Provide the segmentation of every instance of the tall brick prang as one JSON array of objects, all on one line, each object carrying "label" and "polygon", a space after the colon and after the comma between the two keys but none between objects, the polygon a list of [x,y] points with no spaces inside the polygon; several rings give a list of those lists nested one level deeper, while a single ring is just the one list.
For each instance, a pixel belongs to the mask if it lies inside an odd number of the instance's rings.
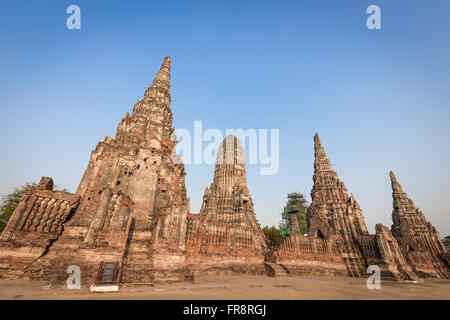
[{"label": "tall brick prang", "polygon": [[146,91],[144,97],[136,103],[131,116],[127,113],[118,126],[115,138],[105,137],[92,152],[90,161],[76,192],[81,199],[80,204],[74,215],[65,225],[61,236],[45,255],[33,263],[27,270],[27,275],[32,278],[67,278],[66,269],[68,265],[77,265],[81,267],[82,278],[87,282],[92,282],[101,261],[120,262],[120,279],[124,282],[149,282],[182,279],[186,274],[180,271],[184,262],[185,221],[189,208],[189,201],[186,195],[184,165],[173,161],[172,156],[176,142],[172,138],[172,119],[170,85],[170,58],[166,57],[153,82]]},{"label": "tall brick prang", "polygon": [[190,214],[188,218],[186,240],[186,248],[190,253],[188,259],[193,268],[202,272],[217,271],[237,271],[245,273],[264,273],[263,265],[264,255],[267,249],[265,237],[255,215],[253,202],[247,186],[244,150],[236,136],[228,135],[221,144],[218,149],[213,183],[205,190],[202,207],[199,214]]},{"label": "tall brick prang", "polygon": [[426,221],[425,217],[419,208],[416,208],[413,202],[403,190],[394,173],[390,171],[390,176],[392,188],[393,206],[392,218],[393,222],[392,228],[392,233],[397,240],[403,253],[415,272],[422,277],[433,277],[450,278],[450,271],[448,263],[446,259],[446,250],[441,241],[438,231],[431,223]]},{"label": "tall brick prang", "polygon": [[314,164],[313,187],[311,191],[311,196],[312,202],[308,212],[309,220],[309,233],[315,235],[321,235],[321,237],[327,238],[332,235],[342,238],[342,248],[344,255],[344,259],[350,274],[356,276],[366,274],[365,262],[361,252],[355,244],[354,240],[359,236],[369,235],[363,218],[361,208],[353,196],[349,196],[346,188],[344,184],[333,169],[319,138],[318,134],[314,135],[314,153],[315,159]]}]

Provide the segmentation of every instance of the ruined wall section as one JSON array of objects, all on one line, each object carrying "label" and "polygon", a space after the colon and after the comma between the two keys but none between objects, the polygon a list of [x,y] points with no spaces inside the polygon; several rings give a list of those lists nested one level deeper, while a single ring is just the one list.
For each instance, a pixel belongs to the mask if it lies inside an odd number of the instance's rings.
[{"label": "ruined wall section", "polygon": [[373,265],[380,267],[382,279],[386,279],[407,280],[412,281],[420,279],[414,272],[411,267],[407,262],[401,251],[396,239],[392,235],[389,229],[385,226],[381,224],[376,224],[376,235],[359,236],[356,240],[368,266]]},{"label": "ruined wall section", "polygon": [[31,263],[45,253],[48,248],[60,235],[63,229],[63,223],[71,217],[79,204],[80,196],[63,191],[57,191],[53,190],[53,180],[48,177],[42,177],[38,185],[27,190],[23,195],[17,207],[8,222],[0,237],[0,277],[14,278],[18,279],[22,277],[25,270]]},{"label": "ruined wall section", "polygon": [[333,236],[323,239],[313,235],[296,234],[292,234],[284,238],[281,246],[276,253],[276,262],[280,264],[288,270],[291,275],[309,275],[332,276],[345,276],[348,274],[346,265],[342,256],[342,241],[338,236]]}]

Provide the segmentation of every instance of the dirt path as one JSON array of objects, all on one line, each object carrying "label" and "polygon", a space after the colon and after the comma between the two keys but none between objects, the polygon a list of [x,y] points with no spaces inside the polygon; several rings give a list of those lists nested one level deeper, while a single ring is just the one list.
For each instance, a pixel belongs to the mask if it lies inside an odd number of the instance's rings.
[{"label": "dirt path", "polygon": [[366,286],[366,279],[314,277],[285,277],[275,278],[260,276],[205,276],[199,278],[193,283],[183,283],[148,286],[121,286],[119,292],[109,293],[90,293],[88,287],[77,290],[69,290],[64,287],[51,287],[42,282],[30,281],[16,281],[0,280],[0,299],[137,299],[258,299],[394,299],[450,299],[450,280],[429,280],[419,284],[390,282],[382,282],[380,290],[369,290]]}]

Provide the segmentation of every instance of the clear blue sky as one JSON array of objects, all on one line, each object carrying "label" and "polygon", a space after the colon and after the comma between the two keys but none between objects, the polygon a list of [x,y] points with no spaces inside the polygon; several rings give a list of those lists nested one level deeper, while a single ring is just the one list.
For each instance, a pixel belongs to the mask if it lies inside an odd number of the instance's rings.
[{"label": "clear blue sky", "polygon": [[[443,236],[450,233],[450,215],[448,203],[450,196],[450,36],[449,1],[180,1],[16,1],[3,1],[0,13],[0,90],[1,140],[0,193],[4,194],[27,181],[38,181],[41,176],[52,176],[57,185],[75,191],[88,162],[91,150],[106,134],[113,136],[120,120],[143,95],[165,56],[172,56],[172,93],[175,128],[192,129],[194,120],[202,120],[204,128],[278,128],[280,132],[280,172],[273,176],[259,176],[259,166],[248,166],[248,185],[254,200],[257,215],[263,225],[278,224],[287,192],[298,191],[309,195],[312,185],[313,163],[313,134],[318,131],[330,159],[342,180],[360,203],[370,231],[374,232],[375,222],[391,226],[392,199],[388,171],[393,170],[406,191]],[[193,212],[198,212],[205,187],[212,183],[213,165],[188,165],[186,180]],[[372,3],[381,7],[382,30],[371,31],[366,28],[366,9]],[[82,30],[66,29],[66,7],[72,4],[81,6]]]}]

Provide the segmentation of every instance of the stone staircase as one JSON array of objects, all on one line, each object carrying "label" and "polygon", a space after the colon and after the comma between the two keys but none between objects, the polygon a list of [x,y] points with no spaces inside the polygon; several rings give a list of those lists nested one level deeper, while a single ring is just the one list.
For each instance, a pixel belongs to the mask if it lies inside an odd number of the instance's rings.
[{"label": "stone staircase", "polygon": [[409,272],[400,267],[398,267],[398,270],[400,274],[403,278],[403,280],[411,282],[416,282],[420,279],[419,278],[414,272]]},{"label": "stone staircase", "polygon": [[151,245],[149,240],[145,234],[138,234],[133,230],[132,230],[128,239],[127,242],[122,265],[120,277],[120,282],[126,284],[152,284],[154,276],[152,269],[153,263],[149,256],[150,246]]},{"label": "stone staircase", "polygon": [[144,260],[128,260],[123,262],[122,266],[122,270],[120,282],[126,284],[153,284],[153,272],[149,269],[151,269],[152,263],[150,259],[146,259]]},{"label": "stone staircase", "polygon": [[281,264],[266,262],[264,262],[264,264],[266,268],[267,275],[273,277],[278,277],[289,276],[288,270],[284,268]]}]

